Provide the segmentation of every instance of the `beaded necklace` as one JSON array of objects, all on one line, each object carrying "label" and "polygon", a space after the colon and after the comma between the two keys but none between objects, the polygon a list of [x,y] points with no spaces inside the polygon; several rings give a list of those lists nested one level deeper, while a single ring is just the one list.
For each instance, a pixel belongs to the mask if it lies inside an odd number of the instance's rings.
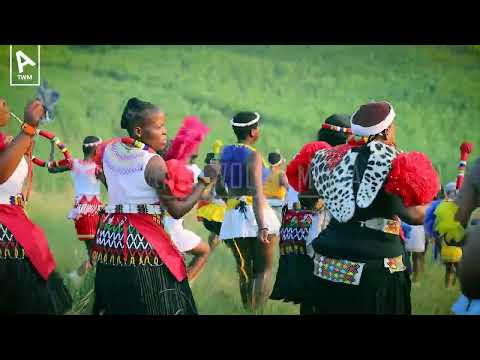
[{"label": "beaded necklace", "polygon": [[125,137],[121,139],[121,142],[127,145],[143,150],[153,153],[156,153],[150,146],[141,142],[130,137]]}]

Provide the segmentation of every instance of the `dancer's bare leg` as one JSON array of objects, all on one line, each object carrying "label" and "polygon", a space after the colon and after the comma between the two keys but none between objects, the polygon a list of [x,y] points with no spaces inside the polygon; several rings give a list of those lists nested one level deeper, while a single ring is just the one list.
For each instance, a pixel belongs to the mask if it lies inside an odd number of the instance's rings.
[{"label": "dancer's bare leg", "polygon": [[275,252],[278,246],[278,236],[274,235],[269,235],[269,244],[263,244],[258,238],[254,243],[253,273],[254,279],[252,298],[252,308],[256,311],[261,309],[265,304],[269,298],[272,291],[273,281],[272,282],[273,271]]},{"label": "dancer's bare leg", "polygon": [[424,269],[424,253],[414,252],[412,253],[413,263],[413,275],[412,282],[418,282],[420,278],[420,275],[423,273]]},{"label": "dancer's bare leg", "polygon": [[210,232],[208,240],[208,243],[210,247],[211,253],[217,247],[220,242],[219,236],[212,232]]},{"label": "dancer's bare leg", "polygon": [[187,252],[188,254],[193,255],[193,258],[187,267],[187,276],[191,286],[195,280],[206,263],[210,254],[210,249],[209,245],[201,241],[195,248]]},{"label": "dancer's bare leg", "polygon": [[455,282],[455,276],[456,278],[455,270],[456,268],[454,263],[446,263],[445,266],[446,270],[445,275],[445,284],[446,288],[449,288],[453,286]]},{"label": "dancer's bare leg", "polygon": [[256,238],[238,238],[236,239],[227,240],[226,243],[232,252],[235,258],[239,275],[239,286],[243,307],[248,311],[252,311],[252,295],[253,272],[251,243],[259,240]]}]

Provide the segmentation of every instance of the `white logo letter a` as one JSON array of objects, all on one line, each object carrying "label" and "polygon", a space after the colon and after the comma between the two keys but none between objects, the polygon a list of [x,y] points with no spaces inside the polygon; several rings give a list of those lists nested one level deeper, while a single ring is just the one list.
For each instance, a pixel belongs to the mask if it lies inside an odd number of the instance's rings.
[{"label": "white logo letter a", "polygon": [[16,56],[18,68],[19,73],[23,73],[24,69],[24,66],[27,65],[36,66],[36,63],[23,52],[21,51],[17,51],[16,54]]}]

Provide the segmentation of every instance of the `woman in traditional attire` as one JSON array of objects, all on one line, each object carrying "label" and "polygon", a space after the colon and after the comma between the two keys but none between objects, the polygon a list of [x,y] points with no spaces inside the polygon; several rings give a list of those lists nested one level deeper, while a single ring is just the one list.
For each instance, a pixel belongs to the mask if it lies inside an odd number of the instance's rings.
[{"label": "woman in traditional attire", "polygon": [[332,217],[328,227],[312,242],[315,253],[314,262],[315,279],[312,284],[312,299],[315,314],[411,314],[410,281],[404,262],[405,249],[400,236],[401,229],[400,220],[412,225],[422,225],[426,208],[440,189],[439,179],[429,159],[419,152],[400,153],[396,146],[394,118],[395,114],[393,107],[386,101],[363,104],[351,117],[351,128],[355,135],[368,137],[367,143],[361,146],[343,145],[317,152],[311,163],[310,176],[318,196],[325,200],[325,205]]},{"label": "woman in traditional attire", "polygon": [[[45,116],[45,110],[43,104],[37,100],[26,105],[24,116],[24,123],[18,135],[14,138],[9,137],[0,132],[0,310],[0,314],[63,314],[72,307],[72,299],[59,274],[55,271],[56,263],[48,246],[48,242],[42,229],[27,217],[24,207],[31,189],[32,169],[31,155],[34,144],[34,140],[40,120]],[[5,100],[0,97],[0,127],[6,126],[10,119],[10,110]]]},{"label": "woman in traditional attire", "polygon": [[97,151],[97,162],[103,170],[108,191],[109,201],[101,218],[92,257],[97,265],[95,284],[95,296],[94,313],[99,314],[132,314],[155,315],[196,314],[197,310],[187,278],[187,270],[181,253],[163,228],[163,218],[165,211],[175,218],[179,219],[194,207],[205,187],[216,178],[217,172],[214,167],[208,166],[204,168],[205,177],[199,177],[197,185],[193,186],[193,172],[187,169],[184,163],[175,159],[165,161],[157,152],[162,151],[167,143],[166,114],[153,104],[133,98],[128,101],[121,119],[121,127],[127,131],[129,136],[108,142]]}]

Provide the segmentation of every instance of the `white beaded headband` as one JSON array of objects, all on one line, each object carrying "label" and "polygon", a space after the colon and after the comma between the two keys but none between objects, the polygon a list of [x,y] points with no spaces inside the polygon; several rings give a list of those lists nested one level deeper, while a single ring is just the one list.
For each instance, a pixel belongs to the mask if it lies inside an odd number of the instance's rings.
[{"label": "white beaded headband", "polygon": [[231,121],[230,121],[232,126],[239,127],[245,127],[253,125],[259,121],[260,117],[260,115],[256,112],[253,113],[256,115],[255,119],[254,119],[247,123],[236,123],[232,117]]}]

